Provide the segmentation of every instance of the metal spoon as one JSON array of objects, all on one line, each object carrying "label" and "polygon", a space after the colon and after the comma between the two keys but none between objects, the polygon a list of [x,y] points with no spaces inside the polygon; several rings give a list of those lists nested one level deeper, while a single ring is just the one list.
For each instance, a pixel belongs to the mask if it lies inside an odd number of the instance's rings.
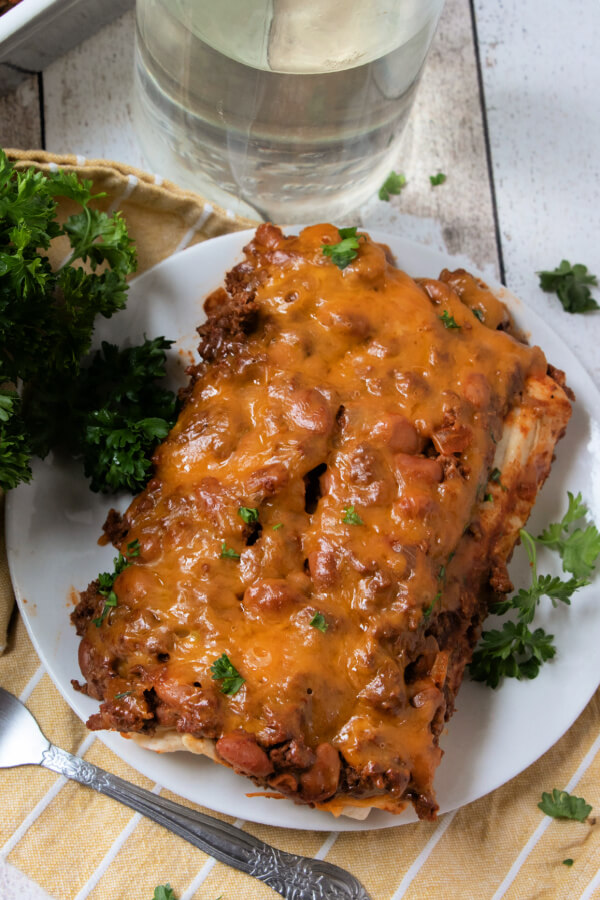
[{"label": "metal spoon", "polygon": [[358,880],[348,872],[332,864],[284,852],[261,841],[240,829],[151,793],[101,769],[53,745],[46,739],[32,714],[15,696],[0,687],[0,768],[32,764],[39,765],[79,782],[132,808],[183,838],[220,861],[258,879],[289,900],[371,900]]}]

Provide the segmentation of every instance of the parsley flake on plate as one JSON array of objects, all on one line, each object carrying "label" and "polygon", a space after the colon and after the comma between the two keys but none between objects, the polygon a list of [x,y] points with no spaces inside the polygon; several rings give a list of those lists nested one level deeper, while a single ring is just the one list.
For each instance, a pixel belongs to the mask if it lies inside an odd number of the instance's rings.
[{"label": "parsley flake on plate", "polygon": [[211,666],[212,680],[222,680],[221,693],[231,696],[237,693],[245,682],[245,680],[240,674],[231,662],[226,653],[223,653]]},{"label": "parsley flake on plate", "polygon": [[536,272],[540,279],[540,287],[546,292],[556,293],[564,309],[571,313],[582,313],[600,308],[596,300],[592,296],[588,285],[598,286],[597,277],[589,272],[586,266],[581,264],[571,265],[569,261],[563,259],[557,269]]},{"label": "parsley flake on plate", "polygon": [[568,867],[572,867],[575,861],[571,858],[567,858],[562,861],[562,864]]},{"label": "parsley flake on plate", "polygon": [[402,174],[391,171],[385,180],[378,193],[379,199],[386,202],[390,201],[390,195],[399,195],[406,184],[406,177]]},{"label": "parsley flake on plate", "polygon": [[439,172],[435,175],[430,175],[429,178],[431,186],[438,186],[442,184],[446,181],[447,177],[443,172]]},{"label": "parsley flake on plate", "polygon": [[324,617],[321,613],[315,612],[309,624],[313,627],[319,630],[324,633],[326,632],[329,626]]},{"label": "parsley flake on plate", "polygon": [[359,243],[361,235],[357,235],[357,227],[338,228],[338,231],[341,239],[339,242],[330,244],[322,244],[321,248],[324,255],[330,258],[335,265],[342,270],[346,268],[358,255]]},{"label": "parsley flake on plate", "polygon": [[542,800],[538,803],[538,807],[547,815],[556,818],[563,818],[576,820],[582,823],[588,817],[592,810],[592,806],[586,803],[584,799],[570,794],[566,791],[561,791],[557,789],[553,789],[551,794],[547,792],[542,793]]}]

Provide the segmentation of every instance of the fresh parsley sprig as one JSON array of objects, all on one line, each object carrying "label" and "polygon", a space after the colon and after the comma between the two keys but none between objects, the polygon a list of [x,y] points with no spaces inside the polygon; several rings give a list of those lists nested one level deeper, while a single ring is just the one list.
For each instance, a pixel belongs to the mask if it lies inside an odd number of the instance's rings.
[{"label": "fresh parsley sprig", "polygon": [[65,372],[26,394],[24,409],[25,424],[31,437],[32,451],[43,458],[51,448],[60,447],[73,456],[82,459],[84,470],[93,491],[112,492],[120,490],[139,491],[144,487],[152,468],[151,455],[158,442],[164,439],[175,421],[177,410],[176,395],[159,384],[166,372],[166,352],[172,343],[161,336],[135,346],[122,349],[105,341],[92,358],[74,377]]},{"label": "fresh parsley sprig", "polygon": [[[81,364],[90,347],[96,316],[110,317],[125,305],[128,275],[136,269],[136,253],[120,212],[109,215],[91,205],[105,194],[92,194],[92,181],[79,180],[74,172],[46,173],[32,169],[17,170],[0,149],[0,405],[6,415],[0,418],[0,486],[7,489],[31,477],[29,461],[32,454],[44,456],[51,447],[59,447],[82,459],[93,490],[141,489],[149,476],[151,451],[166,435],[175,418],[175,397],[155,384],[164,374],[165,349],[171,345],[163,337],[123,351],[106,343],[87,368]],[[72,249],[68,260],[60,267],[52,266],[46,252],[57,238],[67,238]],[[68,197],[82,208],[60,223],[56,217],[58,197]],[[23,385],[21,405],[10,390],[1,387],[6,382]]]},{"label": "fresh parsley sprig", "polygon": [[357,226],[354,227],[340,228],[338,229],[341,240],[337,243],[325,244],[321,245],[323,255],[329,257],[334,264],[343,271],[358,255],[359,242],[363,235],[357,235]]},{"label": "fresh parsley sprig", "polygon": [[[495,606],[493,611],[500,616],[512,609],[517,613],[517,622],[505,622],[500,630],[483,631],[481,643],[475,651],[469,668],[472,678],[496,688],[502,677],[535,678],[542,664],[556,655],[553,637],[540,628],[533,631],[529,628],[542,597],[547,596],[555,607],[561,602],[570,605],[573,593],[587,584],[600,554],[600,537],[594,524],[569,532],[570,526],[588,513],[580,493],[576,497],[568,493],[569,504],[567,512],[560,522],[551,524],[537,539],[523,528],[519,535],[529,557],[532,575],[530,588],[522,588],[509,599]],[[558,551],[563,559],[563,569],[573,574],[566,581],[557,576],[538,575],[536,542]],[[501,484],[499,471],[497,481]]]},{"label": "fresh parsley sprig", "polygon": [[570,527],[576,522],[586,517],[588,511],[580,493],[575,496],[568,491],[569,506],[567,512],[559,523],[554,523],[547,527],[535,540],[539,543],[557,551],[561,557],[564,571],[572,573],[576,578],[584,579],[590,576],[594,570],[596,561],[600,553],[600,533],[594,524],[589,524],[583,529],[579,527],[570,532]]},{"label": "fresh parsley sprig", "polygon": [[245,682],[245,680],[240,674],[232,663],[227,654],[223,653],[211,666],[212,679],[222,681],[220,689],[222,693],[231,696],[237,693]]},{"label": "fresh parsley sprig", "polygon": [[548,635],[541,627],[532,632],[525,623],[508,621],[503,623],[502,630],[496,629],[483,632],[481,641],[474,653],[469,669],[473,680],[485,682],[489,687],[496,688],[503,677],[514,677],[520,680],[537,678],[541,664],[555,656],[556,649],[553,643],[553,635]]},{"label": "fresh parsley sprig", "polygon": [[99,616],[92,620],[96,627],[100,627],[106,618],[111,609],[118,605],[118,598],[114,588],[114,583],[117,577],[126,569],[131,565],[131,560],[140,555],[140,548],[139,541],[136,539],[127,544],[125,556],[120,551],[118,556],[114,558],[114,570],[110,573],[106,572],[102,573],[98,576],[98,593],[105,597],[103,608]]},{"label": "fresh parsley sprig", "polygon": [[[553,789],[551,794],[548,792],[542,792],[542,800],[537,805],[545,814],[554,818],[563,818],[576,820],[583,823],[588,817],[592,810],[592,806],[582,798],[572,795],[566,791],[561,791],[557,789]],[[565,864],[569,863],[565,860]]]},{"label": "fresh parsley sprig", "polygon": [[21,482],[27,482],[31,480],[32,474],[29,462],[31,455],[31,448],[29,438],[24,427],[20,412],[21,401],[17,392],[6,383],[5,379],[0,371],[0,489],[5,491],[11,489]]},{"label": "fresh parsley sprig", "polygon": [[589,272],[586,266],[581,264],[572,265],[568,260],[562,260],[559,266],[553,270],[539,271],[540,287],[546,292],[556,293],[563,307],[567,312],[574,313],[586,312],[600,308],[596,300],[592,297],[589,286],[598,286],[597,277]]}]

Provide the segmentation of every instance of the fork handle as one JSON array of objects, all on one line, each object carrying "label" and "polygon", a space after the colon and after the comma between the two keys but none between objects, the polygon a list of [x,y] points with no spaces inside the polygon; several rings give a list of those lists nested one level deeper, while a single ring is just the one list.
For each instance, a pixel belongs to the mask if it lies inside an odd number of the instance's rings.
[{"label": "fork handle", "polygon": [[79,782],[128,806],[173,832],[220,861],[258,879],[272,888],[287,900],[370,900],[369,896],[358,880],[348,872],[330,863],[284,852],[265,843],[236,827],[161,797],[107,772],[51,744],[44,753],[40,764],[46,768]]}]

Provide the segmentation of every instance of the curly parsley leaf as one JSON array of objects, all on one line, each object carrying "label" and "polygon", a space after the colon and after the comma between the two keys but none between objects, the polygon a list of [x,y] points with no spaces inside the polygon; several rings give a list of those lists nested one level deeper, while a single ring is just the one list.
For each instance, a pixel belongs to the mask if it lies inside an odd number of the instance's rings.
[{"label": "curly parsley leaf", "polygon": [[594,570],[600,551],[600,533],[593,523],[581,528],[570,531],[569,526],[586,516],[588,511],[580,493],[575,496],[568,491],[569,504],[567,512],[559,523],[552,523],[534,540],[556,551],[561,555],[564,571],[572,573],[579,580],[588,578]]},{"label": "curly parsley leaf", "polygon": [[596,276],[590,273],[585,265],[579,264],[571,265],[569,261],[563,259],[559,266],[553,270],[539,271],[540,287],[546,292],[556,293],[564,309],[571,313],[580,313],[600,308],[589,289],[589,285],[596,286],[598,282]]},{"label": "curly parsley leaf", "polygon": [[454,317],[449,314],[447,310],[444,310],[441,316],[437,316],[442,322],[447,329],[459,329],[462,327],[455,321]]},{"label": "curly parsley leaf", "polygon": [[446,181],[447,177],[443,172],[439,172],[435,175],[430,175],[429,178],[431,186],[438,186],[442,184]]},{"label": "curly parsley leaf", "polygon": [[330,258],[335,265],[342,270],[346,268],[358,255],[359,243],[362,235],[357,235],[357,227],[338,228],[341,240],[339,242],[330,244],[322,244],[321,248],[324,255]]},{"label": "curly parsley leaf", "polygon": [[211,665],[212,680],[222,680],[221,693],[231,696],[237,693],[245,682],[245,680],[236,669],[225,652]]},{"label": "curly parsley leaf", "polygon": [[556,651],[553,641],[553,635],[546,634],[543,629],[539,628],[532,632],[524,622],[516,623],[509,621],[504,623],[501,630],[495,629],[483,633],[481,642],[475,651],[469,668],[472,679],[482,681],[492,688],[496,688],[503,677],[515,677],[519,679],[532,679],[538,676],[541,664],[555,656]]},{"label": "curly parsley leaf", "polygon": [[345,514],[342,519],[343,523],[353,525],[363,525],[364,522],[360,516],[355,511],[354,505],[344,507],[343,511]]},{"label": "curly parsley leaf", "polygon": [[570,794],[566,791],[561,791],[557,789],[553,789],[551,794],[547,792],[542,792],[542,800],[537,805],[545,814],[554,818],[563,818],[576,820],[582,823],[588,817],[592,810],[592,806],[586,803],[584,799]]},{"label": "curly parsley leaf", "polygon": [[326,632],[329,626],[324,617],[321,613],[315,612],[309,624],[313,627],[319,630],[324,633]]},{"label": "curly parsley leaf", "polygon": [[25,399],[25,418],[30,432],[33,436],[33,451],[43,458],[52,447],[64,447],[71,455],[81,458],[92,490],[106,492],[122,490],[140,491],[147,481],[152,467],[151,456],[157,444],[166,437],[176,418],[177,404],[175,395],[158,383],[166,371],[166,351],[173,343],[159,337],[137,346],[121,349],[105,341],[89,363],[74,378],[65,373],[27,393]]},{"label": "curly parsley leaf", "polygon": [[385,180],[378,193],[379,199],[386,202],[390,201],[390,195],[399,195],[406,184],[406,177],[402,174],[391,171]]},{"label": "curly parsley leaf", "polygon": [[[96,315],[108,317],[125,305],[127,287],[126,278],[136,267],[135,251],[120,213],[110,214],[91,208],[90,203],[104,194],[92,195],[91,181],[80,181],[73,172],[46,173],[32,169],[22,170],[12,165],[4,152],[0,150],[0,367],[4,380],[23,384],[22,412],[3,425],[1,455],[4,459],[3,482],[6,488],[30,477],[29,453],[46,453],[58,434],[59,445],[65,446],[64,432],[82,431],[80,422],[73,423],[67,415],[73,395],[72,382],[79,377],[82,358],[90,349]],[[67,237],[73,249],[70,259],[62,267],[54,268],[45,252],[61,236]],[[68,197],[82,207],[62,224],[56,219],[57,197]],[[157,432],[156,423],[144,422],[129,435],[132,444],[148,446],[148,431]],[[120,478],[112,478],[102,490],[121,486]],[[125,468],[131,476],[140,467],[126,462]],[[137,420],[155,418],[155,414],[148,411]],[[117,422],[115,428],[124,428],[131,423]],[[45,416],[41,414],[46,401],[49,409]],[[131,478],[125,478],[126,486],[131,487]],[[99,473],[96,490],[103,479]],[[90,432],[94,442],[98,432]]]},{"label": "curly parsley leaf", "polygon": [[171,888],[169,883],[165,883],[167,884],[155,886],[154,893],[152,900],[177,900],[172,888]]}]

